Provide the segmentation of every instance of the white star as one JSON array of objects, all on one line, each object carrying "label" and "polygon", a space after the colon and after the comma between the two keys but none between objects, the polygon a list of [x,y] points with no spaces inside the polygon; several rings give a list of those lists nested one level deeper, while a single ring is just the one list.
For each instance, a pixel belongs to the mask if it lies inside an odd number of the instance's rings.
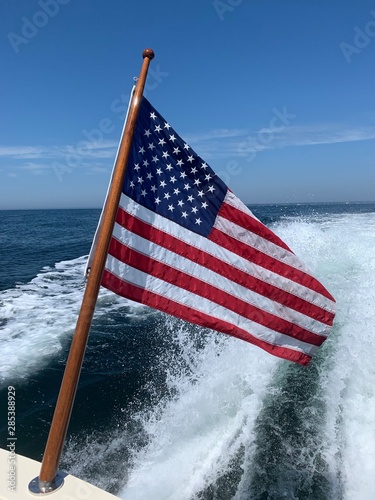
[{"label": "white star", "polygon": [[130,187],[133,188],[134,188],[135,185],[133,181],[130,181]]},{"label": "white star", "polygon": [[153,143],[149,143],[148,148],[149,149],[153,150],[155,147],[155,145]]},{"label": "white star", "polygon": [[201,182],[199,178],[197,179],[195,179],[194,182],[195,186],[196,184],[198,187]]},{"label": "white star", "polygon": [[164,158],[168,158],[166,157],[170,156],[168,152],[166,151],[164,151],[162,155],[163,157]]},{"label": "white star", "polygon": [[139,163],[135,164],[134,165],[134,170],[138,171],[140,168]]},{"label": "white star", "polygon": [[190,196],[189,194],[188,201],[192,202],[194,198],[191,194]]},{"label": "white star", "polygon": [[156,199],[155,197],[155,202],[156,204],[160,204],[161,202],[160,198],[158,196]]},{"label": "white star", "polygon": [[168,131],[170,127],[171,129],[171,126],[167,123],[165,123],[164,125],[164,129],[165,127]]},{"label": "white star", "polygon": [[143,146],[139,149],[139,153],[144,154],[145,152],[145,150]]},{"label": "white star", "polygon": [[151,191],[154,192],[155,192],[157,188],[156,187],[154,184],[152,187],[151,185]]},{"label": "white star", "polygon": [[142,184],[144,181],[142,177],[138,177],[138,183]]},{"label": "white star", "polygon": [[198,211],[199,210],[195,207],[193,207],[192,210],[193,213],[197,213]]},{"label": "white star", "polygon": [[147,195],[147,191],[146,190],[142,190],[141,193],[142,196],[146,196]]},{"label": "white star", "polygon": [[180,153],[180,149],[177,147],[176,146],[173,150],[173,153],[176,154]]},{"label": "white star", "polygon": [[205,170],[208,166],[206,163],[203,163],[201,166],[201,168]]},{"label": "white star", "polygon": [[153,156],[152,161],[152,162],[157,163],[159,160],[157,156],[158,155]]},{"label": "white star", "polygon": [[166,142],[163,138],[160,138],[158,144],[163,146]]},{"label": "white star", "polygon": [[197,172],[197,168],[195,167],[194,166],[191,170],[191,173],[194,174]]},{"label": "white star", "polygon": [[168,200],[170,198],[170,194],[168,192],[164,194],[164,198]]},{"label": "white star", "polygon": [[202,208],[207,208],[208,204],[207,202],[203,202],[202,204]]},{"label": "white star", "polygon": [[151,180],[153,176],[152,175],[150,171],[147,175],[147,177],[150,181]]},{"label": "white star", "polygon": [[187,218],[188,215],[187,212],[183,211],[185,212],[182,212],[182,216],[183,218]]},{"label": "white star", "polygon": [[161,125],[157,125],[155,128],[155,132],[160,132],[162,130],[160,126]]},{"label": "white star", "polygon": [[182,160],[178,160],[177,163],[177,164],[180,168],[184,163]]},{"label": "white star", "polygon": [[160,168],[159,167],[156,171],[157,174],[160,175],[162,174],[162,169]]},{"label": "white star", "polygon": [[191,187],[187,182],[184,186],[184,189],[187,190],[191,189]]},{"label": "white star", "polygon": [[145,130],[144,135],[146,135],[148,138],[151,134],[150,130]]},{"label": "white star", "polygon": [[147,167],[149,164],[148,160],[144,160],[143,163],[143,165]]},{"label": "white star", "polygon": [[166,170],[170,171],[171,169],[172,171],[172,167],[173,168],[171,164],[167,164],[166,166]]},{"label": "white star", "polygon": [[203,197],[204,196],[204,192],[202,190],[198,192],[198,196],[200,197]]},{"label": "white star", "polygon": [[215,190],[216,189],[212,186],[211,186],[208,188],[208,192],[209,190],[212,194]]},{"label": "white star", "polygon": [[153,112],[150,113],[150,118],[155,119],[156,119],[156,114]]},{"label": "white star", "polygon": [[196,224],[200,225],[202,221],[201,220],[199,217],[197,220],[196,218],[195,224]]},{"label": "white star", "polygon": [[190,150],[190,146],[189,145],[185,143],[184,145],[184,149],[188,150],[189,148]]},{"label": "white star", "polygon": [[206,174],[205,176],[205,180],[209,181],[212,177],[211,174]]},{"label": "white star", "polygon": [[170,179],[171,184],[172,183],[175,183],[176,181],[175,175],[174,177],[173,175]]},{"label": "white star", "polygon": [[173,142],[177,139],[176,138],[173,134],[168,138]]},{"label": "white star", "polygon": [[173,213],[174,207],[172,204],[168,206],[168,210],[172,211]]},{"label": "white star", "polygon": [[194,159],[193,156],[188,156],[188,157],[187,161],[191,163],[195,160]]},{"label": "white star", "polygon": [[184,204],[183,200],[179,200],[178,203],[178,204],[181,208]]},{"label": "white star", "polygon": [[187,175],[185,172],[181,172],[180,177],[184,179]]},{"label": "white star", "polygon": [[166,185],[166,183],[163,179],[160,183],[161,188],[162,187],[165,187]]},{"label": "white star", "polygon": [[180,193],[180,190],[177,188],[175,188],[173,192],[176,196],[177,195]]}]

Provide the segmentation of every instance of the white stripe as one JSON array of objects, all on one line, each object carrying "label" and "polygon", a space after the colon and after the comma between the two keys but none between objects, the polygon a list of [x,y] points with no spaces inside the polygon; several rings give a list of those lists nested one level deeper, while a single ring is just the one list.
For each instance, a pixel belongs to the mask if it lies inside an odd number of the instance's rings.
[{"label": "white stripe", "polygon": [[[304,264],[291,252],[248,230],[225,218],[217,217],[214,227],[241,242],[247,245],[257,249],[269,256],[279,261],[304,272],[310,275],[310,272]],[[254,217],[250,210],[237,198],[229,190],[224,199],[223,203],[226,203],[234,208],[239,210],[248,216],[254,218]]]},{"label": "white stripe", "polygon": [[214,228],[228,235],[238,241],[248,246],[259,250],[266,255],[278,261],[288,265],[300,271],[307,272],[297,258],[292,253],[281,247],[252,232],[233,222],[225,218],[218,216],[215,221]]},{"label": "white stripe", "polygon": [[334,305],[331,300],[318,293],[264,268],[253,263],[226,249],[204,237],[193,232],[165,218],[142,206],[125,195],[123,193],[120,200],[120,207],[126,212],[156,228],[196,248],[204,251],[208,254],[213,256],[249,275],[296,296],[321,308],[330,312],[334,313]]},{"label": "white stripe", "polygon": [[312,356],[318,347],[279,333],[252,321],[242,317],[232,311],[209,300],[196,295],[176,286],[165,282],[146,273],[137,270],[128,265],[124,264],[113,257],[108,256],[106,267],[108,271],[116,276],[123,281],[131,283],[141,288],[163,297],[171,301],[191,308],[197,311],[209,315],[215,319],[227,322],[237,328],[247,331],[252,336],[267,343],[302,352],[310,356]]},{"label": "white stripe", "polygon": [[232,191],[228,190],[224,199],[225,203],[226,203],[243,212],[244,214],[249,215],[256,220],[260,222],[260,221],[251,211],[240,199],[236,197]]},{"label": "white stripe", "polygon": [[116,223],[113,232],[113,236],[124,245],[134,249],[140,253],[150,257],[189,276],[191,276],[222,290],[252,306],[257,307],[268,313],[275,315],[318,335],[327,336],[329,328],[324,324],[288,307],[278,303],[251,290],[203,266],[152,242],[127,230],[120,225]]}]

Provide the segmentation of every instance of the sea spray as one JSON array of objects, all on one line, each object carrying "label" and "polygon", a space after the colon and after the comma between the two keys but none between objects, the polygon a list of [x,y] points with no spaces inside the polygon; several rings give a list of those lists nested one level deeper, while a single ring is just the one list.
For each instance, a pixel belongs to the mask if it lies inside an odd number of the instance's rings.
[{"label": "sea spray", "polygon": [[[276,231],[332,293],[336,299],[338,312],[332,333],[307,369],[272,357],[249,344],[175,320],[107,293],[100,293],[61,467],[124,498],[170,498],[182,500],[246,500],[264,497],[272,499],[289,498],[324,500],[367,500],[373,496],[372,480],[375,472],[374,403],[373,334],[375,330],[374,307],[374,241],[375,205],[274,206],[257,207],[257,216],[265,214]],[[82,290],[83,258],[62,261],[56,258],[57,264],[44,269],[35,278],[3,290],[1,324],[1,373],[13,377],[18,387],[19,451],[39,460],[47,431],[63,364],[75,324],[74,307],[78,311]],[[13,346],[14,358],[6,355]],[[77,226],[77,242],[82,230]],[[38,236],[47,241],[48,233]]]},{"label": "sea spray", "polygon": [[338,315],[336,327],[328,344],[332,353],[322,366],[320,379],[326,403],[326,416],[323,430],[326,443],[325,459],[329,466],[332,486],[332,498],[367,500],[374,497],[375,449],[375,374],[374,363],[375,341],[375,293],[373,284],[375,280],[375,214],[345,216],[337,217],[330,227],[325,239],[338,249],[338,257],[334,263],[335,270],[331,277],[333,291],[338,304]]}]

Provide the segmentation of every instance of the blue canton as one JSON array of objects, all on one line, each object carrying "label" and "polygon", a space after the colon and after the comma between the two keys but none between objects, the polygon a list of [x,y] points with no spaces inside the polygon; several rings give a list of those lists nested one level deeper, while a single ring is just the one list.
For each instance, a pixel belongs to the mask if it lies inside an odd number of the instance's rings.
[{"label": "blue canton", "polygon": [[126,176],[123,187],[123,193],[154,212],[194,232],[208,237],[227,190],[226,186],[223,182],[213,171],[181,138],[147,100],[143,98],[132,144],[131,152],[128,163]]}]

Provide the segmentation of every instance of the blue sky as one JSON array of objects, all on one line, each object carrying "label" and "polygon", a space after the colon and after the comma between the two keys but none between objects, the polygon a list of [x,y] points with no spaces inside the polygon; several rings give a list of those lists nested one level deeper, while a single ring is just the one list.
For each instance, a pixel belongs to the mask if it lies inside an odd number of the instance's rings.
[{"label": "blue sky", "polygon": [[[364,0],[174,0],[125,2],[121,0],[21,0],[1,2],[0,43],[2,58],[0,106],[0,209],[101,207],[122,128],[123,114],[134,76],[139,74],[143,49],[150,47],[155,51],[145,95],[177,131],[210,165],[246,204],[263,203],[333,201],[375,201],[375,74],[373,68],[375,52],[375,3]],[[91,148],[82,148],[83,141],[89,141]]]}]

